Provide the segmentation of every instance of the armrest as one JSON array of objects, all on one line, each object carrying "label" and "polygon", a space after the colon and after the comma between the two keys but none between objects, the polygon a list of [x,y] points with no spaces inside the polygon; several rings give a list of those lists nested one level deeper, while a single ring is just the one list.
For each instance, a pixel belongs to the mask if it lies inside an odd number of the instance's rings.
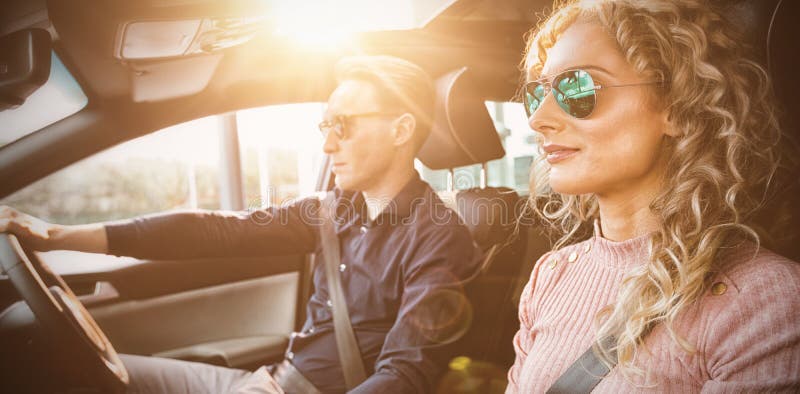
[{"label": "armrest", "polygon": [[153,354],[153,356],[200,362],[235,368],[250,369],[267,363],[280,361],[288,344],[288,339],[284,336],[275,335],[271,336],[261,336],[240,338],[203,343],[195,345],[166,351]]}]

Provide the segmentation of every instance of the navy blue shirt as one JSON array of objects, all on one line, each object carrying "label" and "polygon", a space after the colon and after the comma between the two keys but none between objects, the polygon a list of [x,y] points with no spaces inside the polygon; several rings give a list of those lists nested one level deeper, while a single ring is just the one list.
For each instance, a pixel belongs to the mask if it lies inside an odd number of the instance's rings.
[{"label": "navy blue shirt", "polygon": [[[468,328],[472,312],[463,292],[463,285],[477,270],[480,254],[465,226],[460,224],[456,213],[445,206],[432,189],[416,175],[374,220],[369,220],[362,194],[335,189],[336,217],[334,227],[341,243],[341,263],[339,272],[352,323],[369,378],[352,392],[380,392],[403,393],[430,392],[454,351],[452,344]],[[319,198],[307,198],[290,205],[249,212],[182,212],[143,217],[106,226],[110,252],[117,255],[163,259],[239,256],[256,256],[319,252],[318,216]],[[314,289],[307,306],[307,318],[302,331],[293,336],[287,355],[301,372],[324,393],[345,392],[345,387],[334,335],[332,317],[323,262],[315,264],[313,277]]]}]

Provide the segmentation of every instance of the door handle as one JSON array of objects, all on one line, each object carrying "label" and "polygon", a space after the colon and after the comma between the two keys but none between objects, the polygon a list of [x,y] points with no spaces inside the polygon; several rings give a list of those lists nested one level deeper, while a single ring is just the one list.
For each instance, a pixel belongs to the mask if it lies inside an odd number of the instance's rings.
[{"label": "door handle", "polygon": [[119,293],[115,287],[110,282],[104,281],[99,281],[95,283],[93,292],[91,294],[81,295],[77,297],[85,306],[89,306],[113,300],[119,298]]}]

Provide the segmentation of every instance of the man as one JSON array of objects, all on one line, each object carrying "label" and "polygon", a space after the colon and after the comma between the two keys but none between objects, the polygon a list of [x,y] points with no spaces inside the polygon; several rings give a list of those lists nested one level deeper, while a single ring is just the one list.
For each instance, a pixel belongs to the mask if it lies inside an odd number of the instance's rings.
[{"label": "man", "polygon": [[[383,392],[400,393],[429,392],[451,354],[452,344],[469,324],[466,302],[461,285],[476,272],[479,253],[467,230],[414,170],[413,159],[428,135],[433,113],[434,90],[431,80],[420,67],[398,58],[382,56],[344,58],[337,66],[338,88],[331,94],[321,129],[325,137],[323,150],[331,157],[336,183],[334,228],[341,246],[340,278],[350,318],[368,378],[350,392],[365,393]],[[132,219],[127,221],[76,226],[56,226],[6,208],[0,209],[0,231],[11,231],[39,250],[68,249],[154,259],[260,255],[320,252],[319,199],[308,198],[291,205],[247,213],[181,212]],[[328,284],[321,263],[313,270],[314,291],[307,305],[308,317],[301,332],[295,334],[285,357],[309,382],[322,392],[344,392],[346,388],[334,334]],[[131,375],[131,390],[162,392],[193,391],[203,387],[215,393],[271,385],[271,377],[262,369],[253,373],[179,361],[122,355]]]}]

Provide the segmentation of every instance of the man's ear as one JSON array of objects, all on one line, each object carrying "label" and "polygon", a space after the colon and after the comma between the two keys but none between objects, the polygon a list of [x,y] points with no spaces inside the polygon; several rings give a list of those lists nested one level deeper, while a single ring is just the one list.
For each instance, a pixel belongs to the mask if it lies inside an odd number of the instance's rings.
[{"label": "man's ear", "polygon": [[393,129],[392,130],[394,139],[393,144],[396,146],[401,146],[413,140],[416,129],[416,119],[411,113],[405,113],[394,121]]}]

